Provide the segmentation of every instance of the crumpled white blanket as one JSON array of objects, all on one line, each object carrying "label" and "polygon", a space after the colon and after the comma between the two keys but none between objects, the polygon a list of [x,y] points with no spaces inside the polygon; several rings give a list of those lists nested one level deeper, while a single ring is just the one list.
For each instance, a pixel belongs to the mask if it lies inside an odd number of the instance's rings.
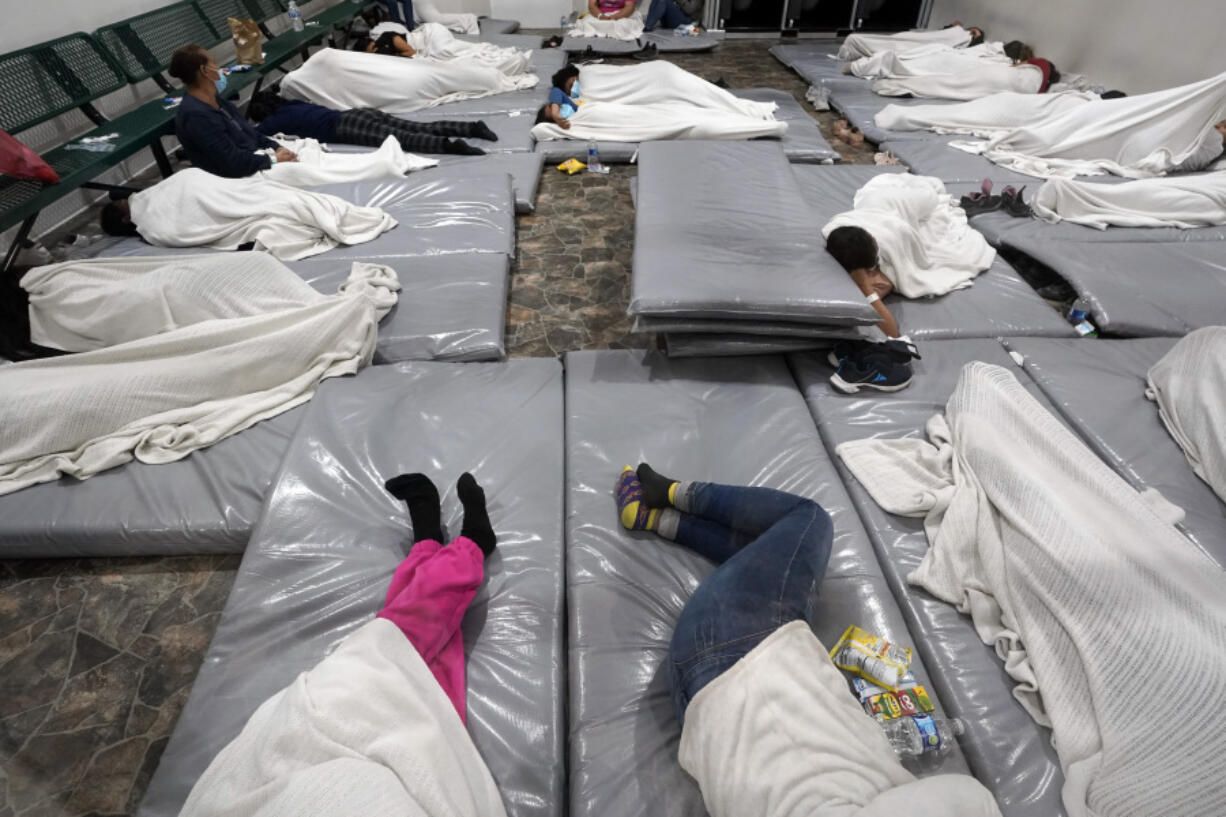
[{"label": "crumpled white blanket", "polygon": [[971,39],[970,33],[960,26],[952,26],[946,29],[906,31],[888,35],[853,33],[844,40],[838,53],[838,60],[850,61],[869,56],[880,51],[893,51],[900,54],[911,50],[920,49],[933,45],[940,45],[955,48],[968,45]]},{"label": "crumpled white blanket", "polygon": [[644,29],[644,19],[635,13],[627,17],[616,20],[602,20],[590,15],[583,16],[576,20],[574,24],[567,33],[570,37],[591,37],[606,38],[627,41],[633,41],[642,36]]},{"label": "crumpled white blanket", "polygon": [[316,53],[299,68],[286,75],[282,82],[282,96],[312,102],[336,109],[371,107],[394,114],[411,112],[458,100],[482,97],[536,86],[540,79],[534,74],[511,75],[474,61],[460,60],[441,62],[425,59],[412,59],[326,48]]},{"label": "crumpled white blanket", "polygon": [[594,102],[613,102],[631,105],[664,104],[678,104],[762,120],[773,120],[777,104],[772,102],[759,102],[743,99],[667,61],[658,60],[627,66],[596,64],[581,66],[580,80],[583,100]]},{"label": "crumpled white blanket", "polygon": [[893,284],[898,295],[909,298],[931,297],[971,286],[974,278],[993,263],[997,253],[979,232],[970,227],[965,213],[947,192],[940,179],[906,174],[882,174],[872,178],[854,195],[853,210],[836,215],[821,230],[825,238],[836,228],[846,226],[860,227],[873,235],[878,245],[880,269]]},{"label": "crumpled white blanket", "polygon": [[441,62],[456,60],[471,61],[512,75],[526,73],[529,68],[532,51],[500,46],[486,42],[474,43],[456,39],[446,27],[437,23],[423,23],[405,36],[407,43],[418,52],[414,59],[424,58]]},{"label": "crumpled white blanket", "polygon": [[884,129],[902,131],[929,130],[944,134],[967,134],[988,138],[1013,129],[1036,124],[1087,102],[1101,99],[1098,95],[1091,92],[1068,91],[1070,92],[1041,94],[1008,92],[994,94],[970,101],[949,105],[924,105],[910,106],[889,104],[874,116],[875,125]]},{"label": "crumpled white blanket", "polygon": [[569,119],[570,129],[564,129],[552,122],[536,124],[531,131],[537,141],[570,139],[636,143],[646,141],[694,139],[713,140],[741,140],[768,137],[779,138],[787,131],[787,122],[763,119],[676,103],[639,104],[635,105],[594,101],[581,105]]},{"label": "crumpled white blanket", "polygon": [[458,33],[470,35],[478,35],[480,31],[477,15],[472,13],[443,12],[433,3],[426,0],[414,0],[413,7],[415,22],[420,23],[436,23],[444,25],[449,29]]},{"label": "crumpled white blanket", "polygon": [[1226,326],[1204,327],[1188,334],[1148,371],[1146,396],[1157,403],[1160,416],[1168,431],[1182,449],[1194,472],[1211,487],[1222,500],[1226,503]]},{"label": "crumpled white blanket", "polygon": [[1031,203],[1035,215],[1048,222],[1068,221],[1100,229],[1111,227],[1168,227],[1191,228],[1226,224],[1226,173],[1185,174],[1113,184],[1106,184],[1062,178],[1051,178],[1044,182]]},{"label": "crumpled white blanket", "polygon": [[249,242],[283,260],[296,260],[321,253],[338,245],[362,244],[395,227],[398,222],[378,207],[361,207],[335,196],[302,190],[255,176],[235,179],[218,177],[196,168],[188,168],[129,198],[131,217],[143,239],[159,247],[210,247],[229,251]]},{"label": "crumpled white blanket", "polygon": [[1226,597],[1222,593],[1222,571],[1172,525],[1172,520],[1101,461],[1074,434],[1042,407],[1010,371],[980,361],[967,364],[943,414],[928,421],[929,442],[919,439],[868,439],[841,444],[835,451],[878,504],[891,513],[922,518],[931,548],[908,580],[971,616],[981,640],[995,648],[1010,676],[1020,683],[1014,694],[1039,723],[1049,725],[1065,779],[1062,796],[1069,817],[1152,817],[1159,814],[1212,817],[1226,800],[1226,776],[1204,773],[1220,759],[1226,709],[1202,705],[1226,696]]},{"label": "crumpled white blanket", "polygon": [[1027,64],[1013,65],[983,61],[979,65],[955,73],[945,74],[880,79],[873,82],[872,88],[875,93],[886,96],[902,96],[909,95],[919,98],[938,98],[958,100],[971,100],[994,94],[1005,92],[1037,94],[1042,86],[1042,71],[1036,66]]},{"label": "crumpled white blanket", "polygon": [[33,269],[20,281],[29,294],[33,342],[78,353],[0,366],[0,495],[67,474],[82,479],[134,459],[148,463],[172,462],[310,399],[322,379],[356,372],[372,361],[378,321],[395,303],[399,286],[394,271],[384,266],[354,264],[348,280],[335,295],[321,295],[280,262],[263,252],[231,254],[75,260]]},{"label": "crumpled white blanket", "polygon": [[983,155],[996,164],[1038,177],[1111,174],[1133,178],[1153,177],[1176,169],[1201,170],[1222,153],[1222,136],[1213,129],[1214,124],[1226,118],[1226,72],[1209,79],[1168,90],[1119,99],[1091,101],[1050,118],[997,135],[988,142],[951,142],[954,147]]},{"label": "crumpled white blanket", "polygon": [[363,153],[330,153],[316,139],[302,139],[278,133],[273,139],[297,154],[297,161],[278,163],[257,174],[260,178],[294,187],[306,187],[326,184],[404,176],[412,171],[437,166],[439,161],[403,151],[397,139],[390,134],[377,150]]},{"label": "crumpled white blanket", "polygon": [[863,78],[896,78],[952,74],[976,70],[983,65],[1012,65],[1012,60],[1004,54],[1003,45],[997,42],[987,42],[971,48],[954,48],[943,46],[932,46],[907,52],[881,51],[850,63],[850,70],[853,75]]}]

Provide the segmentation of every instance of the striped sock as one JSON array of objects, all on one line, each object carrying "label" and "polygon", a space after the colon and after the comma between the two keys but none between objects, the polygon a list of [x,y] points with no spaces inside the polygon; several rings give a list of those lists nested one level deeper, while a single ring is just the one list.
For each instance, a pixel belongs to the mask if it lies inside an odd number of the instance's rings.
[{"label": "striped sock", "polygon": [[660,517],[660,510],[650,508],[643,500],[643,490],[633,468],[626,466],[621,473],[617,485],[616,498],[621,524],[629,530],[656,530]]}]

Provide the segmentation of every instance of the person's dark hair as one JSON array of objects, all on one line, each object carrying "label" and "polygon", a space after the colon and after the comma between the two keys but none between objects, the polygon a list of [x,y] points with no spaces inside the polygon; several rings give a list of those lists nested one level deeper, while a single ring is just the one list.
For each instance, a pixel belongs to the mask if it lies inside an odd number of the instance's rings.
[{"label": "person's dark hair", "polygon": [[853,226],[842,226],[832,231],[827,238],[826,250],[848,271],[859,269],[871,269],[878,264],[878,246],[872,235],[862,228]]},{"label": "person's dark hair", "polygon": [[975,26],[966,27],[968,31],[973,28],[977,29],[981,32],[977,35],[973,35],[968,46],[973,47],[982,44],[985,40],[986,34],[982,28]]},{"label": "person's dark hair", "polygon": [[254,94],[248,104],[246,114],[251,121],[258,124],[277,111],[286,101],[275,89],[265,89]]},{"label": "person's dark hair", "polygon": [[1060,82],[1062,76],[1053,63],[1051,65],[1048,86],[1049,87]]},{"label": "person's dark hair", "polygon": [[1105,100],[1124,98],[1128,96],[1125,92],[1118,90],[1109,90],[1104,92],[1099,96]]},{"label": "person's dark hair", "polygon": [[579,68],[572,64],[568,64],[553,74],[551,80],[553,86],[564,91],[566,90],[565,86],[567,81],[572,78],[577,78],[580,74]]},{"label": "person's dark hair", "polygon": [[534,124],[539,124],[551,122],[552,120],[549,114],[549,109],[550,105],[547,103],[541,107],[538,111]]},{"label": "person's dark hair", "polygon": [[168,74],[186,85],[192,85],[196,80],[201,69],[207,65],[209,60],[209,53],[199,45],[191,44],[180,47],[175,51],[171,58],[168,69]]},{"label": "person's dark hair", "polygon": [[364,52],[368,50],[368,46],[373,42],[369,36],[360,36],[355,38],[351,47],[351,50],[360,52]]},{"label": "person's dark hair", "polygon": [[126,199],[109,201],[101,210],[100,219],[100,225],[103,231],[109,235],[122,237],[139,235],[136,225],[130,219],[126,205]]},{"label": "person's dark hair", "polygon": [[1009,42],[1004,45],[1004,51],[1005,55],[1015,62],[1023,62],[1034,57],[1033,49],[1021,41],[1015,40]]}]

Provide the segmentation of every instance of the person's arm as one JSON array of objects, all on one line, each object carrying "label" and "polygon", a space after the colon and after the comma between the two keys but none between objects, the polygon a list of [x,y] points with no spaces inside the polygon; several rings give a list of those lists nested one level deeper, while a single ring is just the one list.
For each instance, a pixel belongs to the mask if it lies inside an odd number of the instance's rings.
[{"label": "person's arm", "polygon": [[881,320],[876,326],[889,338],[898,338],[901,333],[897,321],[881,299],[874,291],[867,275],[868,270],[862,269],[849,271],[853,281],[865,296],[870,299],[870,304],[877,313]]},{"label": "person's arm", "polygon": [[571,126],[570,122],[566,118],[562,116],[561,107],[558,103],[549,103],[548,108],[548,113],[552,121],[564,130],[569,130]]},{"label": "person's arm", "polygon": [[393,44],[400,56],[405,57],[413,57],[418,52],[413,47],[409,45],[405,39],[399,35],[395,35],[393,39]]},{"label": "person's arm", "polygon": [[615,20],[623,19],[630,16],[634,12],[635,6],[634,0],[627,0],[620,10],[609,16],[608,19]]},{"label": "person's arm", "polygon": [[588,0],[588,12],[590,16],[600,19],[603,19],[596,0]]},{"label": "person's arm", "polygon": [[182,118],[177,129],[180,141],[195,164],[202,164],[198,159],[203,159],[211,173],[228,178],[242,178],[271,167],[272,161],[268,156],[239,147],[232,139],[227,126],[220,116],[202,116],[191,114]]}]

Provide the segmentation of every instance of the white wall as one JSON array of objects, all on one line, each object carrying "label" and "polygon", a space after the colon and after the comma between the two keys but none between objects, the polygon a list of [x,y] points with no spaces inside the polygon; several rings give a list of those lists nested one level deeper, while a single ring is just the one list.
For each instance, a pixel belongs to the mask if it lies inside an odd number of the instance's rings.
[{"label": "white wall", "polygon": [[1015,0],[1011,2],[975,0],[934,0],[929,25],[936,28],[951,20],[984,27],[990,39],[1008,41],[1016,38],[1032,45],[1037,55],[1050,59],[1060,70],[1084,74],[1095,84],[1135,94],[1193,82],[1226,71],[1226,5],[1222,0]]}]

